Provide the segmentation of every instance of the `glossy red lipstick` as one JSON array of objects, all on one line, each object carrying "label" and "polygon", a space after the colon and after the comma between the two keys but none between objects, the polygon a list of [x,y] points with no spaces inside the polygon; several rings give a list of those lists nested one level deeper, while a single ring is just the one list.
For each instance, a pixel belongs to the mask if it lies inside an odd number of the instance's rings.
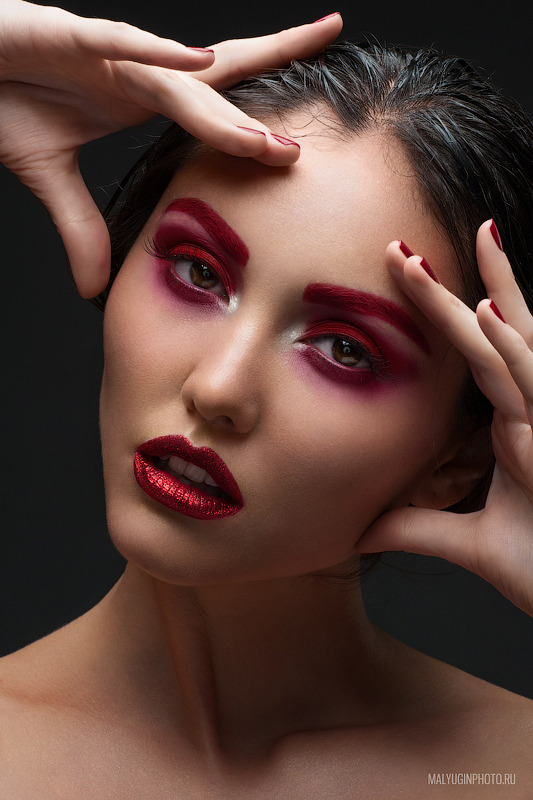
[{"label": "glossy red lipstick", "polygon": [[[185,436],[169,435],[149,440],[137,448],[134,459],[134,475],[140,487],[153,499],[169,508],[187,516],[202,520],[220,519],[238,513],[244,504],[242,496],[236,481],[227,466],[210,447],[195,447]],[[220,495],[209,494],[197,485],[191,485],[172,473],[162,468],[172,455],[206,471],[217,485]]]}]

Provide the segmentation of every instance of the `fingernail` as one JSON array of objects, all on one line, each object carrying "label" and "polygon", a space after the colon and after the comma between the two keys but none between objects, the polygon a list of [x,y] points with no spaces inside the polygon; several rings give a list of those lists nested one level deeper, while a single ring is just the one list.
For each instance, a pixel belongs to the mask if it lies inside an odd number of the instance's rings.
[{"label": "fingernail", "polygon": [[242,126],[236,126],[240,129],[244,131],[265,136],[266,136],[265,132],[258,130]]},{"label": "fingernail", "polygon": [[437,277],[436,275],[428,263],[425,258],[422,258],[420,264],[420,265],[426,272],[435,282],[440,284],[440,282]]},{"label": "fingernail", "polygon": [[490,227],[490,231],[495,242],[499,248],[499,249],[503,251],[502,243],[496,223],[492,219]]},{"label": "fingernail", "polygon": [[490,302],[490,307],[494,314],[504,323],[506,322],[501,313],[496,305],[492,299]]},{"label": "fingernail", "polygon": [[407,245],[401,240],[399,242],[399,247],[401,251],[407,258],[412,257],[413,253]]},{"label": "fingernail", "polygon": [[332,13],[327,15],[314,21],[314,23],[313,24],[321,22],[335,16],[339,15],[340,12],[334,12]]},{"label": "fingernail", "polygon": [[209,48],[192,47],[188,47],[187,49],[203,53],[214,53],[214,50]]},{"label": "fingernail", "polygon": [[275,139],[282,144],[287,146],[292,145],[297,146],[300,150],[300,145],[297,143],[287,138],[275,134],[271,134],[274,139]]}]

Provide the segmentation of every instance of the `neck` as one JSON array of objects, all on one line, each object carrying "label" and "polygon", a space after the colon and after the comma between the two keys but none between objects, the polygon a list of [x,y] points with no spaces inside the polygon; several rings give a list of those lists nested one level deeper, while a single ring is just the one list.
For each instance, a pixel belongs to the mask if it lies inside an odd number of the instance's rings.
[{"label": "neck", "polygon": [[334,580],[305,577],[221,586],[184,587],[164,584],[130,565],[121,580],[96,609],[98,634],[104,660],[112,674],[106,675],[106,683],[118,682],[112,693],[135,708],[135,713],[164,714],[197,751],[213,758],[222,753],[243,754],[252,747],[267,752],[277,741],[294,733],[370,722],[382,684],[384,637],[367,621],[358,587]]}]

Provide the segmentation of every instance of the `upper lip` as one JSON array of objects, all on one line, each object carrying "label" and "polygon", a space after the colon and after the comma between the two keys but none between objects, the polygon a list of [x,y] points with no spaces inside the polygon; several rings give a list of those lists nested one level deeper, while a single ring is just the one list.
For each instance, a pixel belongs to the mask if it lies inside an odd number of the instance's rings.
[{"label": "upper lip", "polygon": [[187,461],[205,470],[223,491],[236,503],[242,506],[244,503],[243,498],[237,483],[231,472],[225,463],[214,450],[206,446],[196,447],[183,435],[165,435],[147,441],[138,447],[138,452],[145,456],[163,458],[174,455]]}]

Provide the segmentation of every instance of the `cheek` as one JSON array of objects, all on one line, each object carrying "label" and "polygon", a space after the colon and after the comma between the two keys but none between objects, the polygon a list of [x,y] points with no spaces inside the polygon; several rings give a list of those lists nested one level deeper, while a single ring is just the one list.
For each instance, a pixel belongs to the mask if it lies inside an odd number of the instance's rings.
[{"label": "cheek", "polygon": [[[362,391],[323,385],[321,377],[308,383],[302,381],[296,394],[299,402],[294,403],[295,388],[286,381],[285,400],[281,401],[275,415],[285,433],[283,438],[272,429],[271,435],[277,449],[278,469],[285,476],[284,485],[287,507],[291,508],[292,498],[300,498],[291,511],[303,514],[310,525],[323,524],[329,520],[330,526],[343,524],[360,533],[384,510],[409,501],[409,494],[423,475],[435,465],[435,449],[444,438],[452,411],[444,405],[436,406],[434,379],[392,386],[373,392],[365,386]],[[276,456],[273,443],[270,454],[274,464]]]},{"label": "cheek", "polygon": [[139,268],[135,263],[130,264],[126,261],[115,281],[106,306],[104,322],[104,344],[105,364],[102,388],[102,405],[106,410],[116,405],[115,412],[124,413],[128,408],[141,409],[149,413],[151,405],[157,398],[176,397],[180,387],[180,375],[189,368],[186,362],[186,348],[182,345],[187,331],[198,330],[198,315],[189,304],[182,303],[178,313],[175,303],[169,301],[153,271]]},{"label": "cheek", "polygon": [[313,347],[299,346],[289,357],[291,367],[303,383],[312,386],[317,396],[322,396],[328,404],[341,403],[352,404],[362,400],[370,401],[390,395],[394,403],[394,397],[404,385],[412,384],[417,377],[419,370],[414,360],[400,354],[395,357],[394,368],[383,374],[368,369],[346,368],[340,369],[338,365],[325,358]]},{"label": "cheek", "polygon": [[[245,495],[245,509],[228,524],[228,548],[234,535],[242,532],[231,558],[275,569],[315,569],[339,563],[350,555],[359,536],[380,513],[396,504],[434,457],[434,441],[438,441],[452,406],[450,390],[430,369],[372,385],[342,385],[315,371],[312,365],[299,361],[297,352],[268,362],[262,377],[261,407],[263,416],[248,443],[241,443],[234,473]],[[158,284],[134,268],[119,273],[109,299],[105,320],[105,367],[101,398],[104,463],[108,462],[108,497],[122,515],[128,503],[136,513],[145,500],[139,501],[131,466],[133,451],[140,441],[175,428],[183,413],[180,390],[194,363],[190,363],[200,321],[206,331],[217,318],[168,297]],[[173,516],[164,512],[156,514],[165,535],[175,533]],[[254,545],[248,552],[242,545],[252,528]],[[147,520],[153,520],[154,512],[149,508],[145,511]],[[169,564],[174,551],[168,550]]]}]

